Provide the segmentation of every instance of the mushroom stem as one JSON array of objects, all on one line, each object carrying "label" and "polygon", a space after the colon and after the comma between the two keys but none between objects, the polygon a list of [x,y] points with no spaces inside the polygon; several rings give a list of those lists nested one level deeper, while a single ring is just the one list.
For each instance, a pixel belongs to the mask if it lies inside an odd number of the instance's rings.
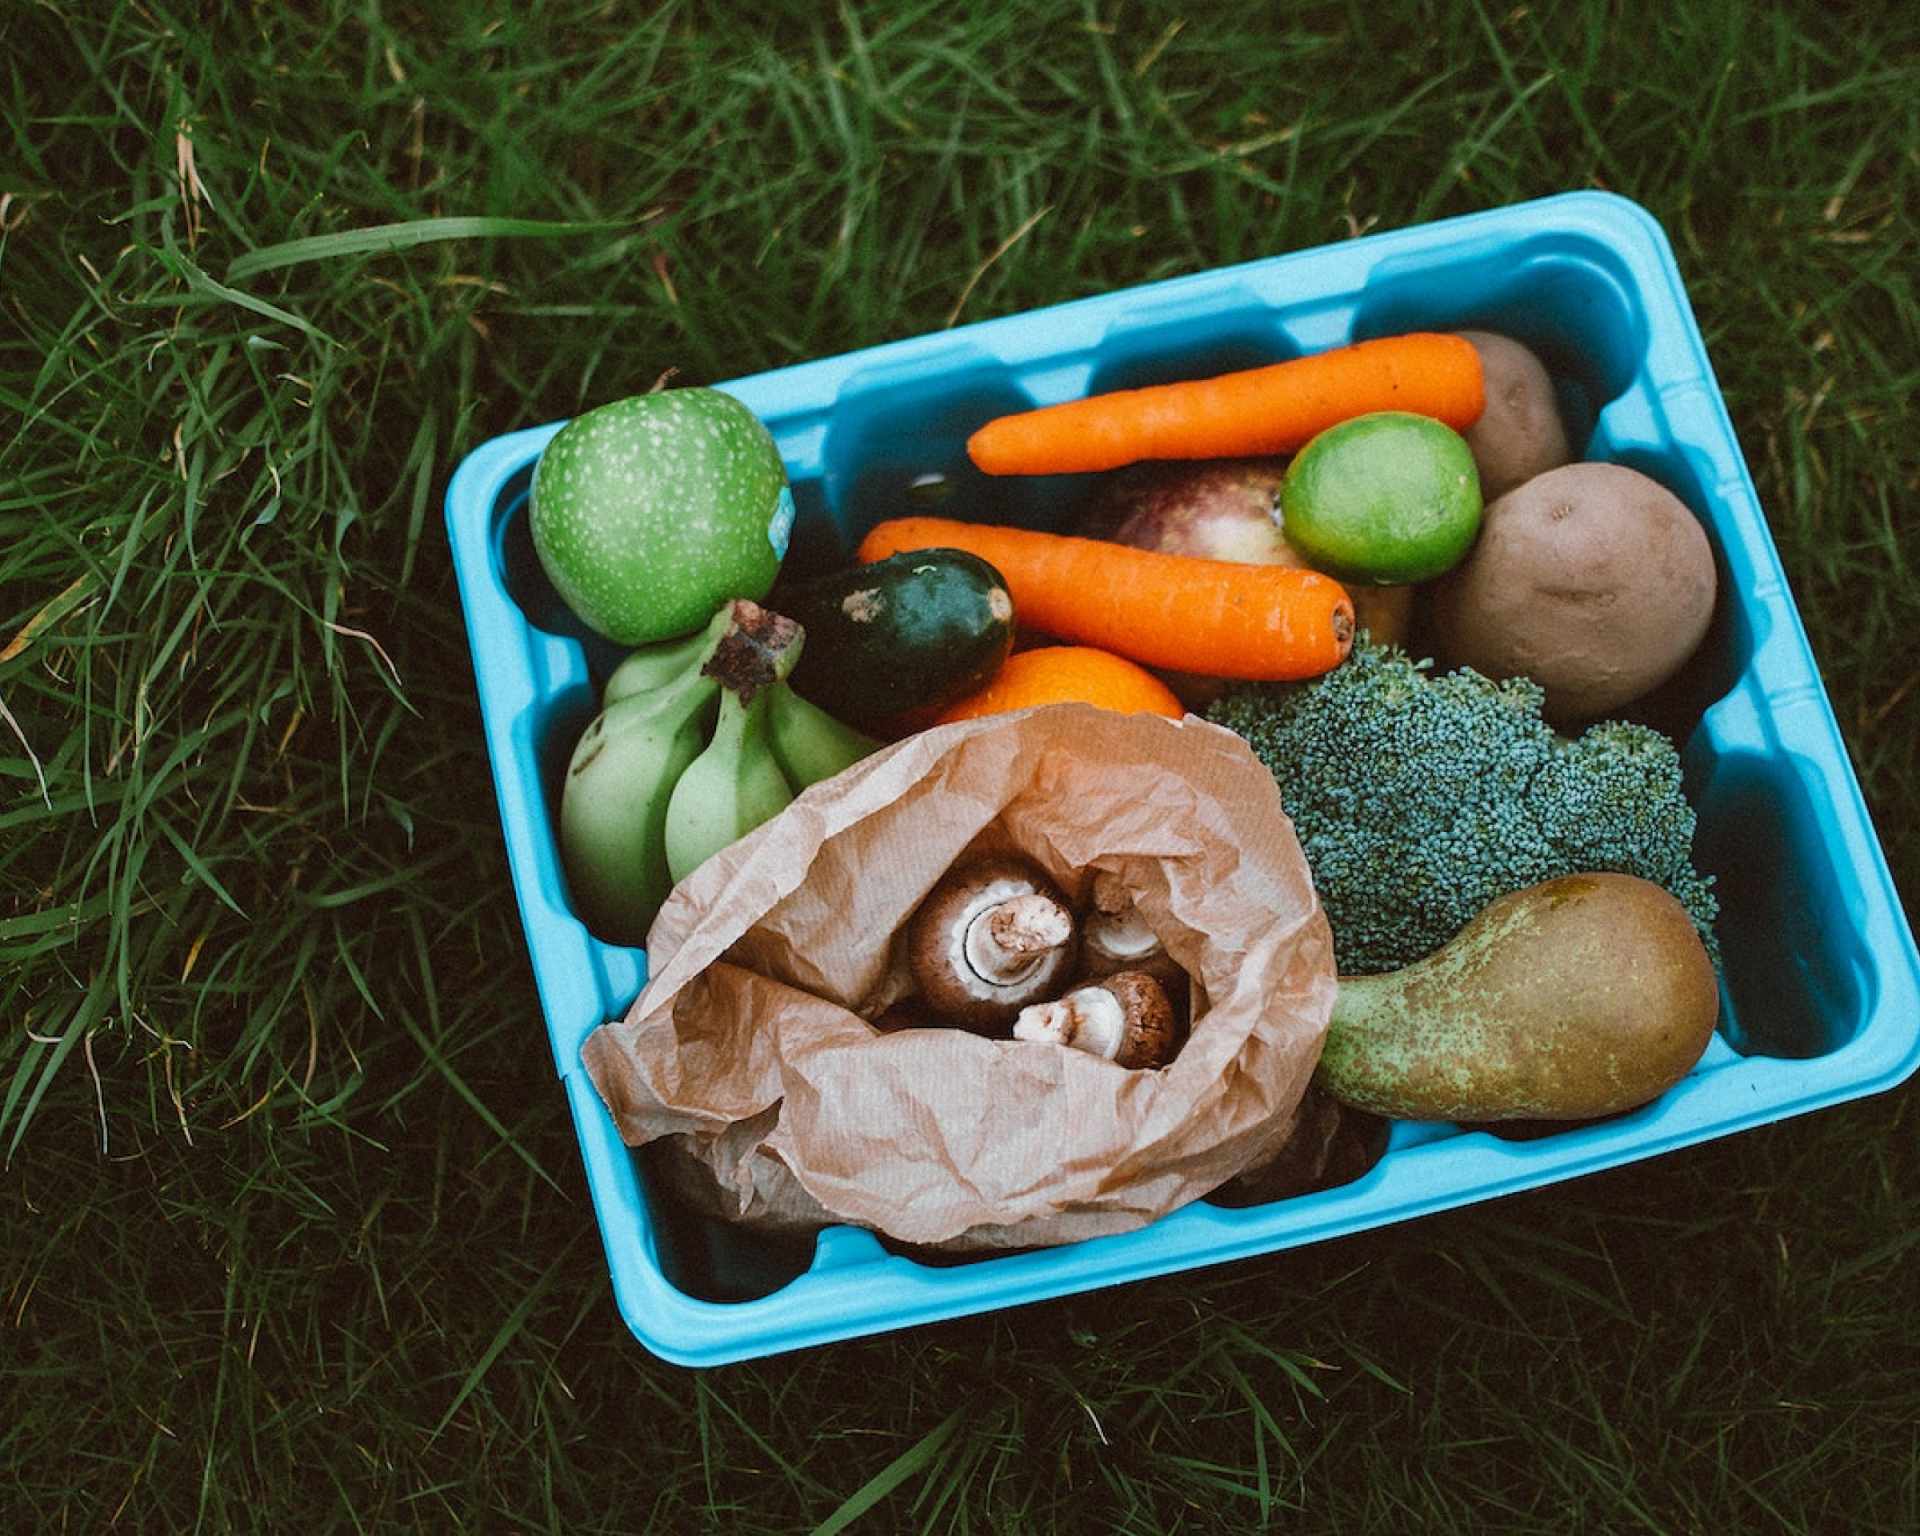
[{"label": "mushroom stem", "polygon": [[1120,1000],[1104,987],[1093,985],[1080,988],[1057,1000],[1029,1006],[1021,1011],[1011,1031],[1016,1039],[1068,1046],[1113,1061],[1125,1042],[1126,1016]]},{"label": "mushroom stem", "polygon": [[1127,1068],[1153,1068],[1166,1065],[1177,1052],[1181,1037],[1166,991],[1149,973],[1126,970],[1081,986],[1054,1001],[1027,1006],[1017,1015],[1012,1032],[1016,1039],[1058,1044],[1092,1054]]},{"label": "mushroom stem", "polygon": [[1052,952],[1068,942],[1073,932],[1072,915],[1050,896],[1036,892],[1012,897],[980,912],[968,926],[963,955],[971,969],[983,979],[1002,983],[1021,979]]}]

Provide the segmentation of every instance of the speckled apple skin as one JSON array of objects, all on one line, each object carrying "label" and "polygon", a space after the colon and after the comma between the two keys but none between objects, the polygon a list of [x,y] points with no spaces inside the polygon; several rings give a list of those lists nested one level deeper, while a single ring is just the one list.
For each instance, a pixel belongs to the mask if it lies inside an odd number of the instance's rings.
[{"label": "speckled apple skin", "polygon": [[730,598],[764,598],[784,556],[793,503],[780,454],[767,428],[741,403],[716,389],[682,388],[622,399],[588,411],[556,433],[535,466],[530,496],[530,532],[541,564],[565,603],[589,627],[617,643],[638,646],[698,630]]}]

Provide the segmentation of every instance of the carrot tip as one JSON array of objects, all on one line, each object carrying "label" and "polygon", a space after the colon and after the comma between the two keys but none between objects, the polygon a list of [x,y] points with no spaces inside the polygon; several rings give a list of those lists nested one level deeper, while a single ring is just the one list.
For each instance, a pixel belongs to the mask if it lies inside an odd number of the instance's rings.
[{"label": "carrot tip", "polygon": [[991,475],[1004,475],[1014,472],[1004,461],[1004,455],[996,450],[994,444],[996,435],[990,424],[977,430],[966,441],[966,452],[974,466],[983,473]]}]

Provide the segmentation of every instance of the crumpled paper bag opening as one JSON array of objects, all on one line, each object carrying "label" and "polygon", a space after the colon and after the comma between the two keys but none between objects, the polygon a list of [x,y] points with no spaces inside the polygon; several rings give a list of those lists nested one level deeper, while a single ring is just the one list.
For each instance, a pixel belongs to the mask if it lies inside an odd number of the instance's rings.
[{"label": "crumpled paper bag opening", "polygon": [[[773,1230],[849,1222],[915,1245],[969,1251],[1059,1243],[1138,1228],[1273,1157],[1289,1140],[1324,1037],[1336,987],[1330,934],[1273,778],[1235,734],[1191,716],[1180,722],[1059,703],[943,726],[908,737],[800,795],[788,809],[706,863],[672,893],[649,934],[650,981],[627,1015],[596,1030],[582,1047],[585,1066],[629,1146],[662,1143],[668,1183],[701,1209]],[[912,1009],[898,936],[923,897],[955,861],[985,851],[1016,851],[1035,861],[1079,903],[1096,870],[1115,876],[1195,984],[1191,1036],[1169,1067],[1134,1072],[1071,1049],[935,1027],[878,1032],[869,1021],[895,1002]]]}]

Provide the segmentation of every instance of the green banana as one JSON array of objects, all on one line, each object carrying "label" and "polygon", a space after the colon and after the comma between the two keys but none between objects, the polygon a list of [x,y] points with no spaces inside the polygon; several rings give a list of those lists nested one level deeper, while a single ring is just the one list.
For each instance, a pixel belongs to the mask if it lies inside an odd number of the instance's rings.
[{"label": "green banana", "polygon": [[724,606],[701,633],[636,649],[617,668],[603,691],[603,709],[576,744],[563,787],[560,820],[561,852],[574,902],[593,933],[611,942],[640,945],[673,884],[711,855],[783,809],[797,791],[841,771],[880,745],[792,693],[786,682],[805,639],[799,624],[740,599]]},{"label": "green banana", "polygon": [[662,688],[709,658],[712,635],[710,626],[689,635],[641,647],[631,652],[608,678],[602,694],[602,708],[609,708],[622,699]]},{"label": "green banana", "polygon": [[794,793],[774,755],[769,726],[773,691],[793,669],[804,637],[799,624],[740,599],[732,605],[736,621],[704,671],[719,677],[723,690],[712,740],[680,775],[668,802],[664,832],[668,867],[675,881],[682,880],[712,856],[785,808]]},{"label": "green banana", "polygon": [[835,775],[878,749],[881,743],[846,725],[796,693],[782,680],[770,689],[769,736],[773,754],[795,792]]},{"label": "green banana", "polygon": [[674,881],[666,853],[665,826],[672,790],[683,772],[702,752],[721,683],[705,666],[733,628],[731,614],[723,609],[702,633],[694,661],[661,686],[619,698],[591,722],[575,746],[563,784],[559,823],[561,857],[577,910],[592,932],[609,942],[640,945]]}]

